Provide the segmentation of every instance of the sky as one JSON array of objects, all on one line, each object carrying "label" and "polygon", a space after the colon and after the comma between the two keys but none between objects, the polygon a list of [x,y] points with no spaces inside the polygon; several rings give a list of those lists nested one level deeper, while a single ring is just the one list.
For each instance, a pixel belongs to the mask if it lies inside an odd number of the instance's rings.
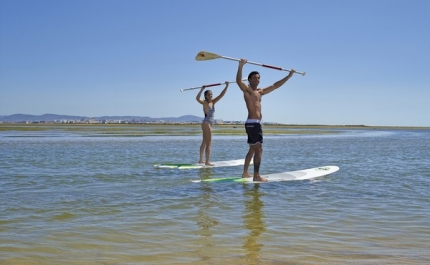
[{"label": "sky", "polygon": [[[198,52],[205,51],[224,56],[306,72],[305,76],[296,74],[280,88],[262,97],[263,122],[307,125],[430,126],[430,0],[324,0],[304,0],[300,1],[280,0],[216,0],[140,0],[0,0],[0,115],[23,114],[41,115],[45,113],[94,117],[109,115],[149,116],[155,118],[189,115],[203,116],[202,106],[195,99],[199,90],[179,91],[192,87],[235,80],[238,62],[221,58],[204,61],[194,60]],[[231,83],[226,94],[216,105],[215,118],[230,121],[244,121],[248,116],[242,92],[235,83]],[[286,76],[288,72],[247,64],[243,68],[244,78],[252,71],[260,71],[260,87],[266,87]],[[215,97],[223,90],[223,85],[211,88]]]}]

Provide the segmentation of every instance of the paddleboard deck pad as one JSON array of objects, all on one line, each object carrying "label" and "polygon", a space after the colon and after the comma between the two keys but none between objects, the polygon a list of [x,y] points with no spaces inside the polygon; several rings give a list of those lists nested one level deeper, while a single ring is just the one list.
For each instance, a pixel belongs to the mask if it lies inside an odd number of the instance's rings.
[{"label": "paddleboard deck pad", "polygon": [[[211,166],[207,166],[204,164],[195,163],[191,164],[177,164],[173,163],[161,164],[155,164],[154,167],[157,168],[178,169],[190,169],[207,168],[222,167],[239,166],[244,165],[244,159],[237,159],[239,160],[220,161],[214,162],[210,163],[215,165]],[[252,165],[252,160],[251,163]]]},{"label": "paddleboard deck pad", "polygon": [[[324,167],[319,167],[301,170],[286,172],[261,175],[264,178],[268,179],[268,182],[291,181],[296,180],[303,180],[316,178],[325,176],[333,173],[338,171],[340,167],[334,166],[322,166]],[[264,183],[259,181],[253,181],[253,178],[229,177],[222,178],[215,178],[199,180],[190,180],[195,183],[202,182],[230,182],[253,183]]]}]

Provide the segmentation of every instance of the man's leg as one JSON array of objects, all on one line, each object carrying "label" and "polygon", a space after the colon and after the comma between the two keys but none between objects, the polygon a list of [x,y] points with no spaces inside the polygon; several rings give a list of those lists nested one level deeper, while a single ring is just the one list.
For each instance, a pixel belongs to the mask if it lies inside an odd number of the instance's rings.
[{"label": "man's leg", "polygon": [[253,146],[254,145],[249,145],[249,150],[245,158],[244,168],[242,176],[243,178],[252,177],[249,173],[248,170],[252,157],[253,159],[254,153],[255,152]]},{"label": "man's leg", "polygon": [[262,156],[262,145],[261,143],[257,143],[254,147],[254,168],[253,181],[269,181],[266,179],[261,177],[259,172]]}]

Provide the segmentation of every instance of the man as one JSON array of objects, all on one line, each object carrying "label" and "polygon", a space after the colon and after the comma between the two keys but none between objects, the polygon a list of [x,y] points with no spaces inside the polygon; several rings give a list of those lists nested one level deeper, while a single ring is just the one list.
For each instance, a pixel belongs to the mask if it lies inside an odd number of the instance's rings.
[{"label": "man", "polygon": [[262,124],[261,101],[261,97],[273,91],[283,85],[286,81],[290,79],[295,72],[296,71],[292,69],[286,77],[265,88],[258,88],[260,80],[260,74],[255,71],[251,72],[248,76],[249,85],[242,82],[242,72],[243,66],[247,63],[247,59],[240,59],[236,79],[237,84],[243,92],[248,112],[248,115],[245,127],[248,137],[249,150],[246,156],[245,161],[244,169],[242,177],[252,177],[248,172],[248,168],[252,157],[254,157],[254,168],[253,181],[267,181],[267,179],[261,177],[259,172],[262,154],[263,136],[261,122]]}]

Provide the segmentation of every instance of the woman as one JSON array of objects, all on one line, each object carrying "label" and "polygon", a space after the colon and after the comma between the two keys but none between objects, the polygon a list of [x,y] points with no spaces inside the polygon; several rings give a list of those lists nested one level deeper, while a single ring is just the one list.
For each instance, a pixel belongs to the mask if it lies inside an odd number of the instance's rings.
[{"label": "woman", "polygon": [[[226,85],[222,92],[216,98],[212,99],[213,95],[211,90],[206,90],[204,94],[205,99],[203,100],[200,98],[202,93],[206,86],[203,86],[197,95],[196,99],[199,103],[203,105],[203,109],[205,116],[201,126],[203,133],[203,139],[200,148],[200,156],[199,163],[205,163],[206,166],[214,166],[210,162],[211,141],[212,137],[212,127],[214,120],[214,116],[215,108],[214,106],[225,94],[229,85],[228,81],[225,82]],[[205,153],[206,159],[204,162],[203,158],[203,153]]]}]

